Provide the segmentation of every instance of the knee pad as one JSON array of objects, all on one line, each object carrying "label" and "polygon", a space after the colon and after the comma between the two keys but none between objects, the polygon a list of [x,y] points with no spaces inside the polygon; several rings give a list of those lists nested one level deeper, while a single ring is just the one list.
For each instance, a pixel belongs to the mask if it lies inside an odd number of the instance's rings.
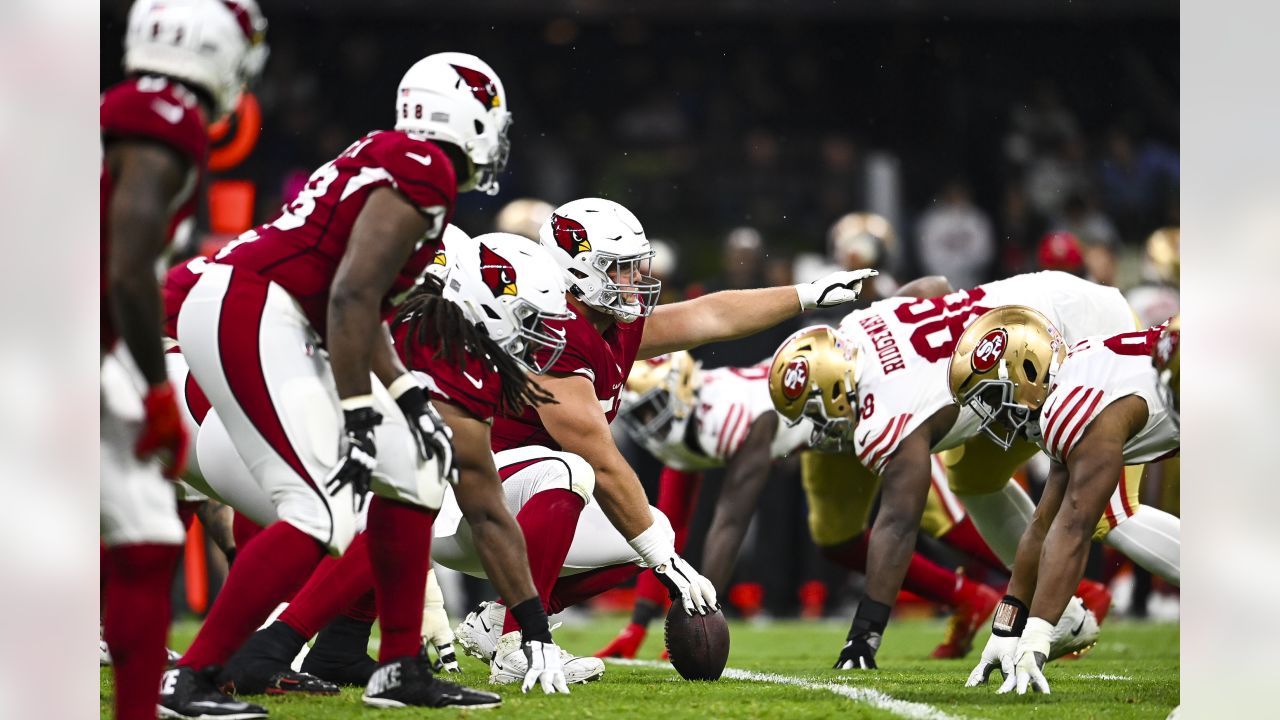
[{"label": "knee pad", "polygon": [[[570,480],[569,489],[582,497],[585,503],[590,503],[594,492],[595,484],[595,474],[592,466],[579,456],[568,453],[561,453],[562,458],[568,463],[569,467]],[[663,520],[666,521],[666,516],[662,515]],[[669,520],[666,525],[670,527]]]}]

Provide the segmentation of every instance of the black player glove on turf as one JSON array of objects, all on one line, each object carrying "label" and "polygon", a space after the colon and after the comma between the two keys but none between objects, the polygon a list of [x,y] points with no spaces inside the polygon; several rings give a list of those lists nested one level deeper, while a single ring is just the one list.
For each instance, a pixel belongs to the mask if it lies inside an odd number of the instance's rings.
[{"label": "black player glove on turf", "polygon": [[876,669],[875,655],[879,648],[891,609],[888,605],[864,598],[860,604],[853,620],[846,643],[833,669]]}]

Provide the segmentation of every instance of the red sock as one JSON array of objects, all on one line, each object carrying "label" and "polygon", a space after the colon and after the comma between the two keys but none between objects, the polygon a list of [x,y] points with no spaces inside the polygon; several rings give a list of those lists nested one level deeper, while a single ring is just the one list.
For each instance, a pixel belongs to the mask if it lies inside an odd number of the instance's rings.
[{"label": "red sock", "polygon": [[376,588],[376,600],[381,629],[381,644],[378,661],[385,663],[402,657],[416,655],[421,645],[421,628],[427,576],[430,566],[430,542],[435,511],[375,496],[370,505],[366,533],[369,537],[368,555]]},{"label": "red sock", "polygon": [[960,550],[980,561],[991,568],[998,571],[1007,572],[1005,566],[984,541],[970,518],[966,516],[961,522],[955,525],[947,533],[940,537],[943,542],[952,547]]},{"label": "red sock", "polygon": [[[535,493],[515,516],[525,538],[530,569],[535,586],[544,607],[549,607],[550,598],[571,545],[580,514],[585,504],[580,496],[568,490],[553,489]],[[507,613],[503,628],[503,634],[520,629],[512,613]]]},{"label": "red sock", "polygon": [[951,606],[955,604],[964,581],[962,575],[938,565],[917,552],[912,555],[903,584],[903,588],[933,602]]},{"label": "red sock", "polygon": [[836,564],[851,570],[865,573],[866,568],[869,533],[864,532],[852,539],[833,546],[822,546],[818,549],[824,557]]},{"label": "red sock", "polygon": [[235,511],[233,515],[233,536],[236,544],[237,552],[243,549],[254,536],[261,532],[262,528],[239,512]]},{"label": "red sock", "polygon": [[286,522],[278,521],[262,531],[250,545],[240,550],[226,581],[200,631],[179,664],[199,669],[212,665],[223,665],[280,602],[289,599],[307,579],[326,553],[320,543]]},{"label": "red sock", "polygon": [[107,577],[103,615],[104,637],[110,649],[115,679],[115,719],[120,720],[155,720],[160,679],[167,661],[165,650],[170,618],[170,588],[182,545],[137,544],[108,548],[104,554]]},{"label": "red sock", "polygon": [[108,550],[104,543],[100,542],[100,618],[105,607],[106,590],[109,574]]},{"label": "red sock", "polygon": [[375,591],[371,589],[351,606],[344,610],[341,614],[351,619],[366,623],[372,623],[377,619],[378,615]]},{"label": "red sock", "polygon": [[656,505],[668,518],[675,532],[675,549],[677,553],[682,552],[688,535],[689,528],[695,508],[702,479],[701,472],[687,472],[664,467],[660,477],[659,493]]},{"label": "red sock", "polygon": [[279,618],[305,638],[313,637],[334,618],[360,600],[365,593],[371,594],[374,582],[368,547],[368,532],[358,534],[341,558],[327,557],[322,560]]},{"label": "red sock", "polygon": [[570,576],[560,577],[556,582],[546,607],[548,616],[554,614],[612,588],[630,579],[645,569],[638,565],[628,563],[600,568]]}]

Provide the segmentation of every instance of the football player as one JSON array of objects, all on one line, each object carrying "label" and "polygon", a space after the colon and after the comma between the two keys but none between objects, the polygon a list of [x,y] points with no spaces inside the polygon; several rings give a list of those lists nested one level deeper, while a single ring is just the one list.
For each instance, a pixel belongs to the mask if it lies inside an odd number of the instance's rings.
[{"label": "football player", "polygon": [[[1007,595],[993,618],[992,637],[968,684],[982,683],[997,666],[1006,674],[999,692],[1050,691],[1042,670],[1049,648],[1049,637],[1084,570],[1090,543],[1098,523],[1131,512],[1125,469],[1175,455],[1179,448],[1179,431],[1152,359],[1165,326],[1140,331],[1083,338],[1070,346],[1050,319],[1033,308],[1015,305],[998,307],[977,318],[960,336],[949,364],[949,384],[957,403],[980,418],[979,429],[1000,445],[1009,446],[1020,437],[1033,441],[1052,461],[1049,478],[1033,519],[1019,543]],[[1147,568],[1178,584],[1178,520],[1143,506],[1135,517],[1151,514],[1165,525],[1151,525],[1143,536],[1127,540],[1155,548],[1165,564]]]},{"label": "football player", "polygon": [[[616,447],[608,425],[617,413],[624,382],[635,361],[709,342],[744,337],[816,307],[836,306],[856,299],[862,281],[875,271],[837,272],[814,282],[793,286],[714,293],[693,300],[656,306],[662,284],[647,272],[653,252],[638,219],[623,206],[608,200],[587,198],[560,205],[540,230],[540,240],[560,265],[570,292],[571,318],[551,327],[567,339],[566,351],[535,382],[557,401],[495,420],[491,437],[501,478],[526,490],[516,517],[524,532],[535,584],[550,612],[634,577],[641,567],[651,567],[687,613],[705,613],[717,607],[715,588],[676,552],[670,523],[652,510],[637,476]],[[608,520],[601,537],[582,537],[581,544],[603,549],[616,535],[636,560],[575,574],[558,583],[589,501],[590,517]],[[499,624],[491,621],[502,613],[500,605],[491,616],[489,606],[471,614],[458,628],[461,647],[483,658],[501,634],[515,630],[510,612]],[[600,562],[617,558],[611,551],[601,555]]]},{"label": "football player", "polygon": [[[202,669],[224,664],[276,605],[303,585],[326,553],[340,555],[351,542],[369,489],[367,539],[382,635],[378,670],[371,676],[362,700],[369,706],[496,706],[501,698],[438,680],[419,652],[432,520],[446,483],[458,480],[448,429],[417,380],[398,359],[381,320],[430,266],[460,190],[494,193],[507,157],[510,116],[501,82],[485,62],[463,53],[437,53],[414,63],[401,80],[395,101],[395,130],[370,132],[319,168],[274,221],[246,232],[217,254],[184,300],[178,320],[178,338],[193,374],[214,408],[200,434],[213,422],[224,427],[238,455],[269,496],[278,517],[238,554],[237,561],[199,634],[164,686],[162,705],[181,717],[200,713],[190,692]],[[377,443],[374,429],[384,426],[389,442]]]},{"label": "football player", "polygon": [[[807,422],[780,422],[769,393],[769,360],[747,368],[720,368],[704,372],[687,352],[681,351],[637,363],[628,378],[618,419],[629,435],[665,464],[658,505],[672,504],[664,495],[688,495],[690,509],[702,470],[724,467],[727,471],[703,551],[704,574],[720,590],[725,589],[773,461],[809,447],[811,428]],[[905,584],[908,589],[927,599],[957,608],[945,642],[934,651],[933,657],[962,657],[971,647],[973,635],[1002,597],[996,590],[939,566],[918,553],[912,557]],[[842,497],[840,507],[829,507],[829,497],[809,497],[811,525],[821,552],[834,562],[858,571],[865,571],[865,541],[840,537],[834,542],[822,536],[826,515],[850,512],[868,517],[875,493],[863,494],[856,503]],[[646,571],[637,582],[637,599],[630,624],[597,656],[634,657],[647,632],[647,624],[664,610],[660,584]],[[934,481],[923,525],[935,536],[944,536],[963,520],[963,509],[950,493],[940,459],[934,463]],[[687,511],[677,523],[677,548],[681,547],[689,519]]]},{"label": "football player", "polygon": [[[503,596],[513,598],[512,613],[519,619],[521,631],[503,639],[505,651],[494,657],[492,672],[496,683],[522,682],[525,691],[540,681],[546,692],[567,692],[559,651],[551,637],[545,612],[532,584],[520,531],[506,507],[487,438],[492,417],[504,408],[519,410],[526,404],[550,401],[532,387],[525,373],[542,371],[534,354],[545,350],[552,359],[563,348],[563,339],[546,332],[546,321],[568,317],[563,282],[555,264],[540,247],[512,234],[494,233],[471,239],[455,229],[446,239],[447,275],[429,274],[399,307],[393,333],[400,358],[425,385],[455,439],[460,479],[433,525],[455,527],[463,516],[478,560]],[[336,616],[374,591],[370,554],[365,549],[367,531],[356,536],[353,546],[342,558],[322,565],[273,624],[255,634],[233,658],[227,675],[257,683],[285,670],[310,637],[326,626],[302,666],[305,671],[344,685],[371,675],[365,650],[369,639],[369,623],[361,628]],[[455,669],[447,626],[446,618],[424,633],[447,663]],[[240,474],[221,477],[227,492],[241,495],[254,489]],[[451,520],[448,508],[459,509]]]},{"label": "football player", "polygon": [[[103,634],[111,648],[115,677],[115,717],[130,720],[155,717],[156,691],[166,658],[163,648],[170,618],[169,587],[185,535],[176,512],[173,484],[164,478],[177,478],[186,461],[188,441],[176,406],[174,389],[166,378],[159,324],[160,298],[155,270],[170,239],[192,224],[208,153],[207,127],[234,108],[243,87],[265,55],[253,51],[262,42],[265,23],[252,2],[226,3],[209,0],[138,1],[130,10],[125,40],[125,81],[106,90],[101,99],[100,120],[103,153],[100,180],[101,322],[102,382],[101,413],[101,533],[105,545]],[[260,718],[260,708],[235,701],[207,688],[202,698],[212,709]],[[157,458],[169,461],[163,474]]]},{"label": "football player", "polygon": [[[874,658],[910,559],[931,480],[931,453],[942,452],[950,486],[986,542],[1007,567],[1012,565],[1018,542],[1034,510],[1028,495],[1008,478],[1039,450],[1032,442],[1020,441],[1006,448],[979,431],[980,422],[972,411],[955,406],[948,388],[947,363],[966,324],[992,306],[1019,303],[1041,309],[1070,340],[1133,328],[1133,316],[1120,293],[1062,272],[1041,272],[990,283],[971,289],[925,299],[891,298],[847,315],[836,330],[824,326],[799,331],[778,349],[769,373],[778,411],[793,421],[803,416],[816,423],[814,446],[835,451],[816,459],[838,458],[844,463],[837,473],[825,468],[809,468],[805,482],[825,487],[845,485],[854,474],[868,483],[882,482],[881,505],[868,542],[867,596],[860,604],[836,667],[875,668]],[[1055,648],[1055,653],[1084,649],[1096,635],[1096,613],[1104,612],[1103,603],[1089,598],[1092,612],[1086,613],[1073,601],[1070,618],[1081,612],[1090,630]],[[1138,503],[1133,496],[1116,516],[1106,518],[1098,530],[1101,536],[1129,518]],[[1157,510],[1119,527],[1121,536],[1153,520]],[[1146,567],[1163,561],[1131,546],[1127,552]],[[1125,490],[1136,492],[1136,479]]]}]

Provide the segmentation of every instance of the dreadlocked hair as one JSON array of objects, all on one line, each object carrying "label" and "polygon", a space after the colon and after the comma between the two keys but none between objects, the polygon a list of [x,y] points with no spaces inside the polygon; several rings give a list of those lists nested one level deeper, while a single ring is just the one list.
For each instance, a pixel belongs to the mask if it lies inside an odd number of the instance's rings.
[{"label": "dreadlocked hair", "polygon": [[442,359],[462,373],[468,357],[485,357],[494,366],[501,380],[501,412],[509,415],[522,413],[525,408],[556,402],[553,396],[531,381],[524,367],[499,346],[484,330],[467,319],[460,306],[442,297],[443,279],[428,274],[405,298],[399,306],[392,326],[408,325],[407,343],[436,348],[432,359]]}]

